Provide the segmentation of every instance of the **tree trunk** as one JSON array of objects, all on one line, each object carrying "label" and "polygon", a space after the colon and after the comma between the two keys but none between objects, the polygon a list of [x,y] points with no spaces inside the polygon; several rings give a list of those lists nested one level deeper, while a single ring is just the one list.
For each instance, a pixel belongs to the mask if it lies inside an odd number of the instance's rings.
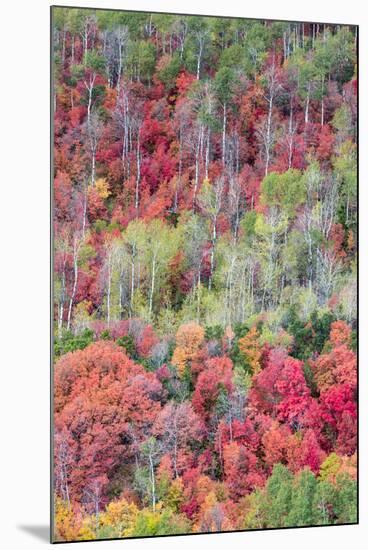
[{"label": "tree trunk", "polygon": [[208,289],[211,290],[212,284],[212,279],[214,267],[214,257],[216,241],[216,219],[215,219],[213,224],[212,239],[211,253],[210,262],[210,273],[208,285]]},{"label": "tree trunk", "polygon": [[196,201],[197,192],[199,181],[199,165],[200,153],[201,145],[202,129],[202,125],[199,129],[198,135],[198,139],[196,149],[195,173],[195,181],[193,199],[193,208],[195,207]]},{"label": "tree trunk", "polygon": [[208,127],[207,132],[206,146],[205,161],[205,178],[208,179],[209,158],[210,150],[210,130]]},{"label": "tree trunk", "polygon": [[308,87],[308,89],[306,101],[305,112],[305,123],[307,124],[309,121],[309,110],[310,96],[310,92],[311,86],[309,82]]},{"label": "tree trunk", "polygon": [[139,198],[140,174],[140,129],[138,129],[137,140],[136,158],[137,168],[136,180],[135,195],[135,208],[138,216]]},{"label": "tree trunk", "polygon": [[108,261],[108,277],[107,298],[107,323],[108,327],[110,326],[111,314],[111,289],[112,269],[112,259],[111,254],[109,254]]},{"label": "tree trunk", "polygon": [[222,141],[222,162],[223,166],[225,166],[226,152],[226,131],[227,111],[227,107],[225,102],[223,105],[223,122]]},{"label": "tree trunk", "polygon": [[155,253],[152,260],[151,280],[151,286],[149,300],[149,313],[151,316],[153,303],[153,299],[155,284],[155,278],[156,264],[156,260]]},{"label": "tree trunk", "polygon": [[67,322],[67,330],[69,331],[70,330],[71,322],[71,318],[72,310],[75,298],[78,280],[78,276],[79,272],[78,267],[78,263],[79,243],[78,246],[75,239],[73,250],[73,258],[74,278],[72,292],[69,303]]},{"label": "tree trunk", "polygon": [[66,30],[65,27],[63,31],[62,48],[62,56],[61,60],[62,62],[62,66],[64,66],[65,58],[66,40]]},{"label": "tree trunk", "polygon": [[58,326],[58,337],[61,338],[63,325],[64,310],[65,296],[65,292],[66,288],[65,284],[66,280],[65,273],[66,260],[65,258],[63,262],[62,281],[61,293],[59,309]]},{"label": "tree trunk", "polygon": [[266,155],[265,172],[265,176],[269,175],[268,174],[268,171],[270,159],[271,137],[271,127],[272,117],[273,99],[273,95],[271,95],[269,101],[269,107],[267,119],[266,140]]},{"label": "tree trunk", "polygon": [[130,298],[129,313],[129,317],[132,317],[133,307],[133,302],[135,287],[135,262],[136,246],[134,243],[132,252],[131,271],[131,293]]},{"label": "tree trunk", "polygon": [[203,45],[202,38],[200,38],[199,41],[199,49],[197,57],[197,66],[196,79],[199,80],[200,76],[201,59],[202,57]]},{"label": "tree trunk", "polygon": [[155,477],[154,467],[152,455],[153,454],[149,453],[149,457],[150,475],[151,486],[152,496],[152,508],[154,512],[156,508],[156,496]]}]

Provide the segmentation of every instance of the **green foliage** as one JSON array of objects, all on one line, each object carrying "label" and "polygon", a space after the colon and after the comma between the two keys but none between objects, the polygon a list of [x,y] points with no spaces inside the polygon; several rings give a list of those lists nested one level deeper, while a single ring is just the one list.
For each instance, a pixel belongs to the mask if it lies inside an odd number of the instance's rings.
[{"label": "green foliage", "polygon": [[265,514],[267,518],[268,527],[287,526],[288,518],[292,504],[292,495],[293,491],[292,484],[293,476],[287,468],[281,464],[276,464],[273,470],[272,474],[267,483],[266,490],[267,498],[265,502]]},{"label": "green foliage", "polygon": [[263,180],[261,188],[261,202],[269,207],[275,206],[285,211],[288,216],[290,217],[294,215],[296,210],[305,200],[305,188],[303,182],[301,171],[294,169],[290,169],[282,174],[271,173]]},{"label": "green foliage", "polygon": [[129,357],[134,358],[136,357],[136,352],[135,343],[133,338],[131,335],[127,335],[117,339],[116,342],[118,345],[124,348],[126,352]]},{"label": "green foliage", "polygon": [[190,525],[188,520],[183,516],[174,514],[168,510],[160,512],[153,512],[145,508],[144,510],[140,511],[138,515],[131,535],[136,537],[151,536],[183,534],[190,532]]},{"label": "green foliage", "polygon": [[231,68],[227,67],[221,67],[217,73],[214,80],[214,84],[217,95],[219,99],[222,104],[227,104],[230,100],[232,96],[232,88],[234,84],[235,78],[234,72]]},{"label": "green foliage", "polygon": [[85,67],[89,70],[98,73],[103,73],[105,69],[105,59],[98,51],[94,50],[91,50],[86,53],[85,62]]},{"label": "green foliage", "polygon": [[235,337],[232,343],[232,347],[230,351],[230,357],[235,367],[240,367],[243,371],[244,357],[239,348],[238,341],[243,337],[249,332],[249,328],[246,324],[238,323],[234,327],[234,331]]},{"label": "green foliage", "polygon": [[154,46],[152,43],[142,40],[134,42],[130,42],[127,57],[127,67],[128,73],[139,81],[142,79],[147,82],[151,80],[155,69],[156,59],[156,54]]},{"label": "green foliage", "polygon": [[317,482],[315,477],[309,469],[305,469],[296,475],[293,484],[290,503],[290,509],[285,521],[285,526],[298,526],[313,525],[313,501],[317,486]]},{"label": "green foliage", "polygon": [[158,78],[165,84],[166,88],[169,88],[174,86],[177,77],[181,68],[182,63],[179,54],[175,53],[171,58],[165,62],[165,64],[157,73]]},{"label": "green foliage", "polygon": [[224,328],[220,325],[215,325],[213,326],[206,326],[205,331],[205,336],[206,340],[221,340],[224,335]]},{"label": "green foliage", "polygon": [[334,314],[328,311],[320,314],[315,309],[310,316],[310,321],[306,322],[300,319],[295,306],[291,306],[283,319],[283,325],[293,337],[293,346],[292,355],[299,359],[306,360],[311,357],[313,352],[321,353],[324,347],[325,343],[329,336],[331,323],[335,320]]},{"label": "green foliage", "polygon": [[245,517],[245,528],[264,528],[287,527],[311,525],[327,525],[343,523],[356,523],[356,482],[348,476],[339,476],[336,485],[322,478],[318,480],[308,468],[294,475],[282,464],[276,464],[271,475],[266,484],[265,488],[252,493],[249,499],[248,513]]},{"label": "green foliage", "polygon": [[337,489],[336,494],[335,508],[337,517],[337,523],[357,523],[357,482],[349,477],[348,475],[341,475],[337,477],[336,488]]},{"label": "green foliage", "polygon": [[94,338],[93,332],[89,329],[85,329],[82,333],[75,335],[71,332],[64,332],[61,338],[55,339],[54,346],[54,353],[56,357],[63,355],[66,353],[80,349],[85,349],[89,344],[93,342]]}]

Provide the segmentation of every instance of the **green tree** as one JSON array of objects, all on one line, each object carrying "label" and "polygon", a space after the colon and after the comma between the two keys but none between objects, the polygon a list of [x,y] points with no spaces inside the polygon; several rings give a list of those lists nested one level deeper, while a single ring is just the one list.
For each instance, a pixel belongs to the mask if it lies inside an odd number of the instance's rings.
[{"label": "green tree", "polygon": [[267,527],[283,527],[287,525],[287,519],[290,512],[293,488],[292,487],[293,475],[286,467],[281,464],[276,464],[273,468],[272,474],[267,482],[266,489],[266,515]]},{"label": "green tree", "polygon": [[297,474],[293,482],[290,505],[290,510],[285,521],[285,526],[298,526],[313,525],[314,516],[313,515],[313,503],[315,495],[317,483],[316,479],[312,472],[308,469],[305,469]]}]

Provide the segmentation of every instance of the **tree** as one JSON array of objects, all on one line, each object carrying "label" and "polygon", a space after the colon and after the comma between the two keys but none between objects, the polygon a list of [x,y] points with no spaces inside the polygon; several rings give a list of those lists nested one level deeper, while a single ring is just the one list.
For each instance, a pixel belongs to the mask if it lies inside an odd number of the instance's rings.
[{"label": "tree", "polygon": [[[111,473],[123,456],[132,458],[138,450],[137,446],[152,423],[160,408],[161,385],[152,373],[146,373],[142,366],[134,364],[126,355],[122,348],[108,341],[101,341],[90,345],[84,350],[69,353],[60,358],[55,366],[55,425],[57,429],[67,433],[75,453],[75,460],[68,479],[69,492],[73,492],[74,499],[81,500],[86,486],[88,494],[94,495],[100,499],[105,482],[101,490],[93,482]],[[130,443],[122,445],[124,438]],[[92,485],[88,488],[89,480]]]},{"label": "tree", "polygon": [[103,72],[105,65],[105,61],[103,57],[96,51],[92,51],[88,52],[86,51],[84,59],[84,63],[85,77],[83,83],[87,92],[87,125],[90,126],[90,119],[93,105],[96,99],[96,96],[94,96],[96,79],[99,73]]},{"label": "tree", "polygon": [[332,350],[328,353],[320,355],[312,366],[315,380],[320,391],[322,392],[337,384],[349,384],[353,389],[356,385],[356,354],[348,347],[351,341],[351,328],[342,321],[336,321],[331,324],[331,329],[329,341],[330,346],[333,346]]},{"label": "tree", "polygon": [[113,529],[113,536],[116,537],[121,538],[125,536],[129,536],[134,525],[138,514],[138,509],[134,503],[128,503],[123,497],[123,499],[112,501],[107,505],[105,511],[100,516],[100,523],[102,527],[109,527]]},{"label": "tree", "polygon": [[204,331],[202,327],[194,322],[190,322],[180,326],[176,336],[176,348],[175,348],[172,360],[173,364],[177,366],[179,373],[183,376],[186,367],[189,361],[192,361],[195,357],[204,339]]},{"label": "tree", "polygon": [[280,238],[285,232],[287,225],[287,221],[285,217],[274,208],[270,208],[266,216],[259,214],[256,219],[255,230],[257,237],[258,253],[262,268],[262,288],[261,309],[272,308],[273,304],[277,301],[276,293],[278,288],[278,283],[280,275],[280,266],[279,262],[280,250]]},{"label": "tree", "polygon": [[273,115],[274,103],[282,87],[279,70],[276,66],[275,54],[273,54],[272,59],[269,66],[265,72],[264,81],[265,79],[265,91],[263,96],[267,107],[267,112],[263,120],[258,127],[258,134],[263,150],[263,156],[265,176],[267,176],[272,156],[272,152],[275,139],[275,133]]},{"label": "tree", "polygon": [[227,114],[227,108],[232,96],[232,88],[234,84],[235,75],[231,68],[225,67],[220,68],[215,77],[215,87],[217,94],[217,96],[222,106],[223,111],[222,132],[222,164],[225,165],[226,155],[226,136]]},{"label": "tree", "polygon": [[202,208],[205,214],[209,218],[211,227],[210,231],[211,235],[210,271],[208,285],[209,290],[211,290],[214,267],[215,250],[217,239],[217,222],[221,210],[224,191],[224,182],[223,178],[218,178],[212,185],[207,179],[203,183],[198,201],[199,206]]},{"label": "tree", "polygon": [[188,462],[191,452],[191,447],[201,441],[204,431],[202,423],[197,414],[195,413],[191,404],[187,402],[176,404],[169,402],[163,408],[158,416],[154,426],[154,431],[162,443],[163,448],[170,457],[175,478],[182,474]]},{"label": "tree", "polygon": [[293,478],[289,470],[281,464],[276,464],[272,470],[272,474],[266,485],[266,493],[267,497],[265,508],[267,527],[283,527],[287,525],[287,520],[292,506],[293,490],[292,484]]},{"label": "tree", "polygon": [[290,432],[286,426],[280,425],[276,422],[273,422],[272,426],[266,431],[262,437],[262,441],[265,463],[269,468],[278,463],[285,463],[286,461],[287,440],[290,435]]},{"label": "tree", "polygon": [[299,473],[295,478],[293,484],[290,509],[285,522],[285,526],[294,526],[313,525],[313,501],[316,489],[317,483],[316,479],[310,470],[306,468]]},{"label": "tree", "polygon": [[76,510],[69,506],[63,499],[56,497],[55,502],[55,529],[53,535],[56,541],[73,541],[78,539],[79,532],[81,525],[81,518],[76,512]]},{"label": "tree", "polygon": [[230,395],[233,387],[232,382],[232,363],[230,359],[226,357],[209,359],[206,363],[206,368],[199,375],[196,384],[192,399],[193,406],[196,412],[206,420],[210,417],[221,391],[224,390]]},{"label": "tree", "polygon": [[258,486],[263,485],[263,478],[257,470],[257,456],[248,449],[234,442],[226,445],[223,452],[224,456],[224,472],[226,483],[229,489],[230,494],[235,501],[242,497],[253,490]]},{"label": "tree", "polygon": [[259,373],[260,368],[261,350],[259,342],[259,334],[257,330],[256,326],[253,326],[246,335],[238,340],[238,345],[239,349],[245,360],[246,368],[250,369],[251,374],[255,375]]},{"label": "tree", "polygon": [[146,254],[149,264],[150,273],[149,308],[149,314],[151,317],[153,310],[154,298],[156,293],[156,289],[160,290],[160,285],[165,275],[165,269],[169,261],[177,251],[178,241],[175,234],[160,220],[153,220],[146,228],[146,239],[145,246]]},{"label": "tree", "polygon": [[[137,470],[136,474],[138,474],[136,477],[137,483],[142,486],[143,491],[148,493],[150,499],[153,512],[156,510],[157,494],[157,488],[156,474],[155,470],[162,452],[161,446],[155,438],[151,436],[141,444],[140,449],[141,454],[147,464],[145,470]],[[147,483],[147,487],[143,486]]]}]

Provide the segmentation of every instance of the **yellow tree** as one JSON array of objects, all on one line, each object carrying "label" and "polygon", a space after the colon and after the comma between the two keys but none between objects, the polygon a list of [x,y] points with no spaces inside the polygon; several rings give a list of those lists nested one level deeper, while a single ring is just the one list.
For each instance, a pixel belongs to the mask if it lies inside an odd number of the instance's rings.
[{"label": "yellow tree", "polygon": [[121,538],[129,535],[134,525],[138,513],[138,509],[134,503],[128,503],[124,498],[120,500],[110,502],[106,508],[105,512],[101,514],[100,521],[102,527],[111,527],[114,531],[114,536]]},{"label": "yellow tree", "polygon": [[186,367],[190,361],[194,359],[204,339],[204,329],[198,324],[192,321],[179,327],[176,337],[176,347],[173,355],[172,362],[177,368],[180,375],[183,376]]},{"label": "yellow tree", "polygon": [[57,496],[55,503],[55,511],[54,520],[55,518],[54,537],[54,541],[71,541],[77,539],[81,525],[80,517],[68,503],[68,502],[58,497]]},{"label": "yellow tree", "polygon": [[239,349],[246,362],[246,366],[250,368],[253,375],[257,374],[260,370],[261,348],[259,341],[259,333],[254,325],[245,336],[239,339],[238,344]]}]

